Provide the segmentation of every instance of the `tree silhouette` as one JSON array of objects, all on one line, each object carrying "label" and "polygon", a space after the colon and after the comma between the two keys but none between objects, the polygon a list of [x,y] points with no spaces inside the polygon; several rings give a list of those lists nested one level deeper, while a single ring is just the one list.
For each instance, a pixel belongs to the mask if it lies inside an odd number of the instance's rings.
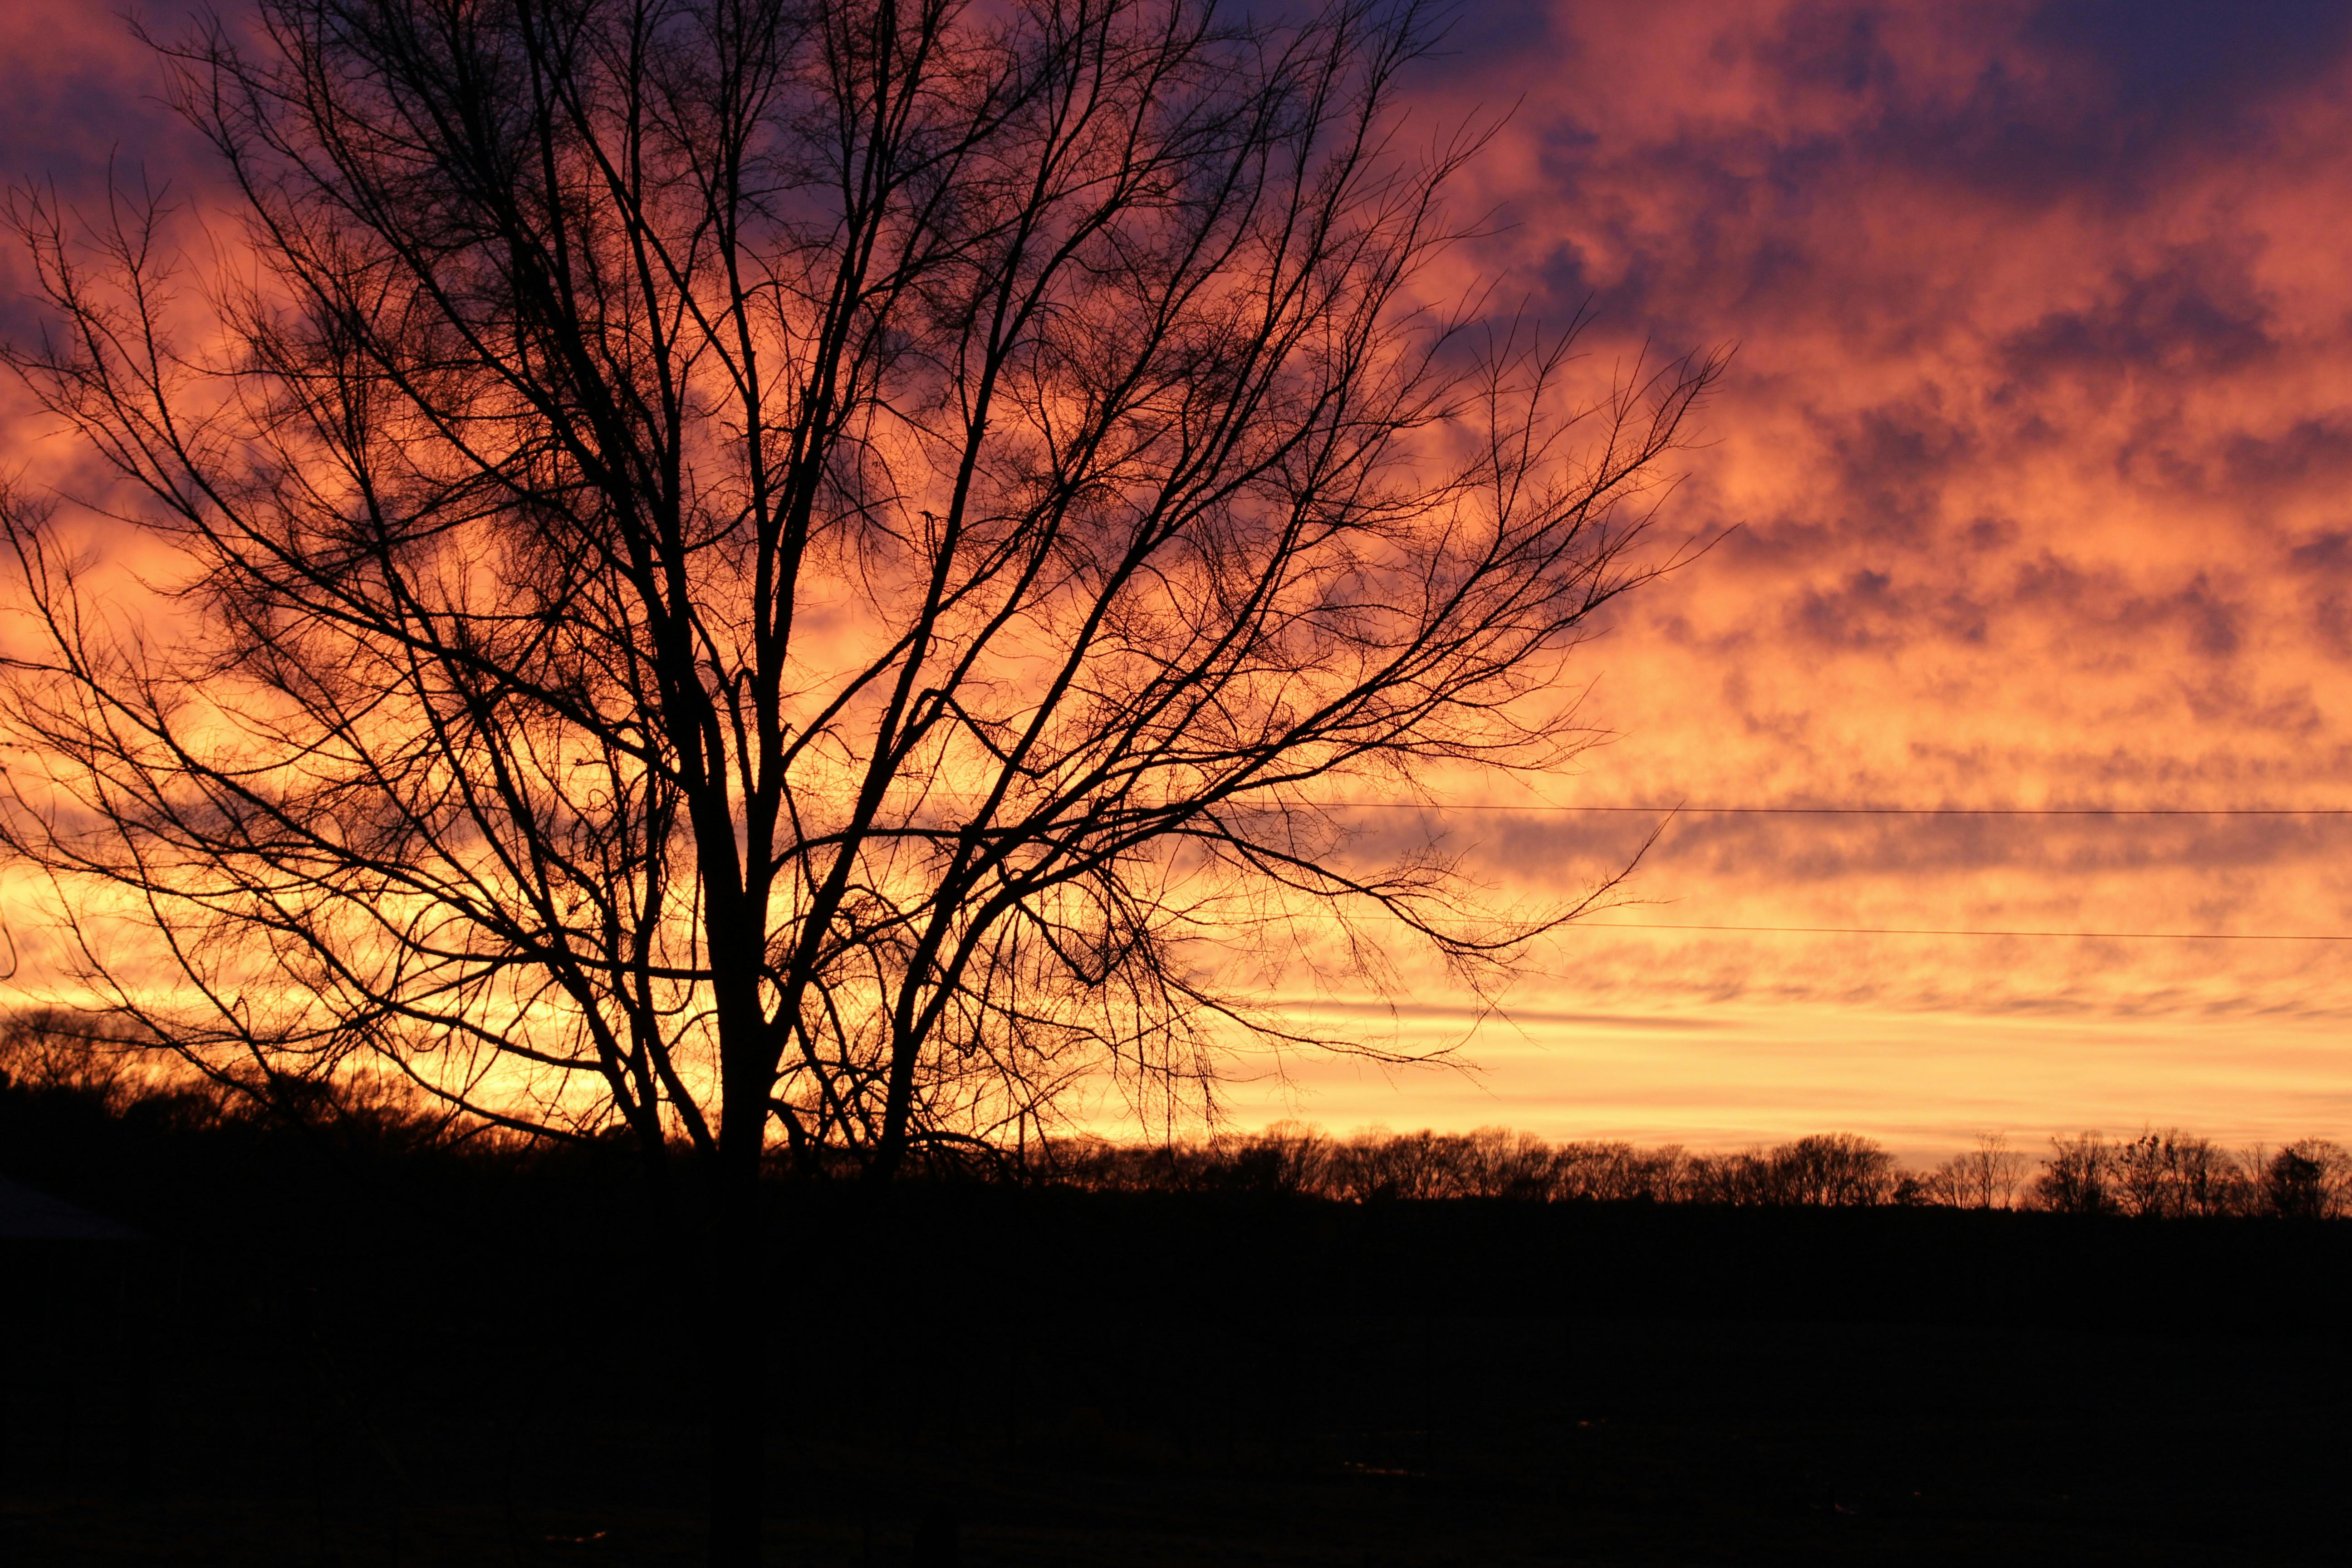
[{"label": "tree silhouette", "polygon": [[2072,1139],[2052,1136],[2050,1152],[2030,1188],[2034,1205],[2059,1213],[2098,1214],[2113,1212],[2116,1205],[2113,1189],[2115,1151],[2098,1131],[2089,1130]]},{"label": "tree silhouette", "polygon": [[1431,265],[1467,231],[1439,203],[1476,134],[1406,149],[1398,75],[1435,37],[1421,8],[1344,1],[1278,26],[1196,5],[1042,0],[985,12],[939,0],[260,0],[257,29],[219,22],[163,47],[181,111],[226,162],[248,244],[202,273],[173,250],[167,203],[126,198],[88,221],[36,189],[16,202],[56,325],[9,363],[116,476],[98,504],[144,540],[161,605],[142,626],[94,597],[59,497],[11,492],[4,514],[16,604],[44,636],[7,666],[8,845],[55,879],[76,982],[226,1081],[320,1077],[364,1053],[483,1121],[573,1138],[626,1126],[662,1192],[685,1152],[721,1343],[714,1556],[756,1556],[762,1312],[755,1189],[766,1162],[850,1160],[874,1173],[1025,1141],[1073,1085],[1112,1079],[1150,1116],[1214,1085],[1228,1045],[1380,1047],[1295,1029],[1256,980],[1284,956],[1378,981],[1392,942],[1417,942],[1475,984],[1579,906],[1488,915],[1444,854],[1357,852],[1339,800],[1475,767],[1552,767],[1586,738],[1552,690],[1595,610],[1672,563],[1640,547],[1659,467],[1720,361],[1691,360],[1567,401],[1569,339],[1502,327]]},{"label": "tree silhouette", "polygon": [[1927,1177],[1922,1188],[1931,1201],[1955,1207],[1979,1209],[2008,1208],[2013,1205],[2019,1184],[2026,1173],[2027,1158],[2021,1152],[2009,1149],[2005,1133],[1982,1131],[1975,1136],[1975,1147],[1949,1158]]},{"label": "tree silhouette", "polygon": [[1895,1173],[1892,1155],[1872,1140],[1851,1134],[1815,1134],[1803,1137],[1773,1150],[1770,1160],[1780,1202],[1822,1206],[1864,1206],[1887,1202],[1895,1187]]},{"label": "tree silhouette", "polygon": [[2326,1140],[2307,1138],[2290,1143],[2267,1159],[2248,1162],[2258,1176],[2262,1208],[2282,1217],[2314,1220],[2341,1215],[2346,1211],[2347,1188],[2352,1188],[2352,1159],[2341,1146]]}]

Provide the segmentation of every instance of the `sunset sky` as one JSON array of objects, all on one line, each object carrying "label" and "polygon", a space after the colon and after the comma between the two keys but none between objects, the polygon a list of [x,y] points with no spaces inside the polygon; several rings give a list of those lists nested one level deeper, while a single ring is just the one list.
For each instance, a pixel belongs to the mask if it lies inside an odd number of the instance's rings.
[{"label": "sunset sky", "polygon": [[[1625,606],[1584,659],[1587,717],[1612,735],[1576,774],[1486,795],[1524,809],[1452,811],[1444,823],[1506,897],[1577,888],[1624,861],[1660,819],[1583,805],[2352,809],[2352,6],[2314,3],[1802,4],[1613,0],[1469,7],[1446,55],[1421,68],[1413,133],[1508,113],[1458,197],[1497,226],[1459,259],[1555,322],[1589,308],[1591,373],[1730,342],[1738,355],[1657,528],[1715,548]],[[2352,942],[1597,930],[1616,924],[2352,936],[2352,816],[1725,816],[1694,808],[1670,823],[1616,908],[1546,946],[1500,1016],[1483,1020],[1424,990],[1399,1020],[1413,1041],[1459,1040],[1475,1074],[1307,1065],[1236,1093],[1244,1122],[1295,1114],[1331,1127],[1509,1124],[1541,1133],[1724,1145],[1837,1127],[1923,1155],[1993,1129],[2032,1146],[2053,1131],[2176,1124],[2235,1142],[2352,1134]],[[211,173],[153,98],[159,73],[106,0],[16,0],[0,24],[0,169],[94,196],[106,176],[171,178],[201,206]],[[0,327],[30,331],[21,260],[8,256]],[[48,464],[13,391],[2,404],[18,460]],[[1411,833],[1420,819],[1391,812],[1367,831]]]}]

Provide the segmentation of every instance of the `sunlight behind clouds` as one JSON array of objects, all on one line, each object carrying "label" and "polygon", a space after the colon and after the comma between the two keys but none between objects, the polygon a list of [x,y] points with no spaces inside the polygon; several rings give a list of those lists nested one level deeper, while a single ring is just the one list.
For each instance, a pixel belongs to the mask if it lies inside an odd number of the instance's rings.
[{"label": "sunlight behind clouds", "polygon": [[[1623,611],[1592,654],[1587,715],[1620,738],[1530,794],[1559,804],[2352,806],[2352,326],[2340,259],[2352,189],[2345,16],[2326,8],[1763,4],[1565,6],[1431,72],[1438,112],[1518,105],[1478,176],[1505,225],[1484,253],[1553,311],[1594,310],[1594,368],[1736,340],[1739,359],[1662,527],[1719,544]],[[1676,1017],[1739,1017],[1766,1075],[1644,1031],[1547,1026],[1538,1053],[1492,1021],[1469,1044],[1505,1098],[1475,1112],[1436,1085],[1405,1084],[1379,1116],[1410,1119],[1423,1094],[1472,1120],[1539,1121],[1515,1106],[1556,1105],[1561,1128],[1611,1125],[1601,1100],[1659,1092],[1655,1135],[1730,1125],[1706,1104],[1776,1103],[1769,1127],[1960,1128],[1958,1106],[2032,1105],[2027,1122],[2228,1119],[2271,1133],[2346,1131],[2327,1041],[2352,1001],[2352,944],[1580,932],[1515,994],[1538,1010],[1671,1008]],[[1647,905],[1612,917],[1719,925],[2352,934],[2351,819],[2322,817],[1713,817],[1675,820],[1625,890]],[[1502,889],[1567,888],[1623,862],[1653,821],[1576,815],[1459,813],[1444,824]]]}]

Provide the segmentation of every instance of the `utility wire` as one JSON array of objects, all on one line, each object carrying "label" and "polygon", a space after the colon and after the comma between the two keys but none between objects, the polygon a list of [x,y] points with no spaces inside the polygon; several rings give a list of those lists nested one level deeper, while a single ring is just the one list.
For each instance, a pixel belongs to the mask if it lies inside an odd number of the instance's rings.
[{"label": "utility wire", "polygon": [[[1712,815],[1969,816],[2261,817],[2352,817],[2352,807],[2102,807],[2098,806],[2007,807],[1855,805],[1675,805],[1514,804],[1449,805],[1392,801],[1328,801],[1317,804],[1345,809],[1635,814],[1657,816],[1706,814]],[[1580,920],[1559,929],[1577,931],[1633,930],[1766,934],[1810,934],[2067,940],[2227,942],[2352,942],[2352,933],[2212,932],[1798,926]]]}]

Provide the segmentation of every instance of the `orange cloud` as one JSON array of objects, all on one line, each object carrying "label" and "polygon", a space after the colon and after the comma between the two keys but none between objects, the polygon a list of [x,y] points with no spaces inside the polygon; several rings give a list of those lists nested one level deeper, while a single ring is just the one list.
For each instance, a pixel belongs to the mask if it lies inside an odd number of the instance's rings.
[{"label": "orange cloud", "polygon": [[[1664,527],[1722,544],[1625,611],[1595,652],[1589,714],[1622,738],[1541,794],[1559,802],[2352,806],[2352,307],[2341,287],[2341,237],[2352,215],[2352,15],[2316,5],[1756,4],[1575,5],[1496,37],[1472,31],[1426,89],[1437,114],[1520,100],[1476,192],[1510,221],[1481,259],[1532,284],[1554,314],[1591,302],[1597,364],[1736,339],[1740,357]],[[2267,1135],[2345,1131],[2346,1099],[2311,1045],[2352,1006],[2352,945],[1609,933],[1572,935],[1525,995],[1530,1009],[1663,1008],[1682,1018],[1738,1016],[1759,1048],[1859,1039],[1780,1074],[1804,1093],[1748,1126],[1957,1127],[1967,1085],[1891,1043],[1916,1027],[1989,1079],[2034,1082],[2024,1122],[2222,1114]],[[1714,818],[1671,826],[1633,888],[1666,904],[1621,917],[1715,924],[2352,933],[2347,818]],[[1571,882],[1630,851],[1645,825],[1570,815],[1465,816],[1453,826],[1507,889]],[[1601,1125],[1567,1089],[1620,1057],[1601,1033],[1551,1026],[1535,1064],[1490,1026],[1517,1087],[1475,1119],[1513,1121],[1511,1094],[1554,1107],[1555,1130]],[[1632,1036],[1669,1091],[1654,1130],[1727,1126],[1687,1054]],[[2021,1042],[2003,1019],[2073,1018],[2110,1049],[2042,1037]],[[2080,1070],[2025,1070],[2054,1051]]]}]

